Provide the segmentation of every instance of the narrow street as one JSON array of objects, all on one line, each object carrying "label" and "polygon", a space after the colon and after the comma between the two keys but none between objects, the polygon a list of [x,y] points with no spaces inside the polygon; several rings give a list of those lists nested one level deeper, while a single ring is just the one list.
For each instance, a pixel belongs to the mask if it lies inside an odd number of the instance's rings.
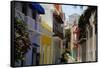
[{"label": "narrow street", "polygon": [[77,6],[72,5],[50,4],[40,3],[28,2],[30,3],[24,2],[15,2],[15,15],[14,20],[15,18],[14,25],[15,35],[14,43],[16,48],[15,49],[15,66],[26,66],[33,65],[35,66],[53,64],[59,64],[76,63],[83,62],[96,61],[97,53],[96,55],[97,49],[97,42],[96,44],[97,38],[97,17],[96,19],[97,11],[97,7],[93,6],[85,6],[75,5]]}]

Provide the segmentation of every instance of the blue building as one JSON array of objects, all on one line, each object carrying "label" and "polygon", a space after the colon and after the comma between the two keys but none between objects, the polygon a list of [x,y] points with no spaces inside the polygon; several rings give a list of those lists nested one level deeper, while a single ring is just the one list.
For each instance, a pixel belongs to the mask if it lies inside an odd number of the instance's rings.
[{"label": "blue building", "polygon": [[24,66],[33,65],[39,65],[39,63],[40,57],[39,59],[40,55],[40,23],[39,25],[40,21],[38,20],[40,20],[39,16],[40,14],[44,14],[45,12],[41,5],[38,3],[28,3],[22,2],[19,2],[15,3],[15,17],[18,17],[19,19],[23,19],[23,20],[27,25],[27,30],[29,34],[29,38],[31,43],[30,45],[31,45],[29,50],[28,51],[25,56],[24,61],[19,61],[19,63],[15,62],[15,66],[19,66],[24,65]]}]

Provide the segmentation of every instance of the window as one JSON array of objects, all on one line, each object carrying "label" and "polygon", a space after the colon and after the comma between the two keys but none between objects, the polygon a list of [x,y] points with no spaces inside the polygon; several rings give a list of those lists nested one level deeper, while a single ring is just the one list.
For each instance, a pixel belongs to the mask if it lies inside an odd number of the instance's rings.
[{"label": "window", "polygon": [[22,14],[23,12],[26,16],[27,14],[27,7],[26,3],[23,3],[22,6]]},{"label": "window", "polygon": [[32,18],[36,20],[36,12],[35,9],[32,13]]}]

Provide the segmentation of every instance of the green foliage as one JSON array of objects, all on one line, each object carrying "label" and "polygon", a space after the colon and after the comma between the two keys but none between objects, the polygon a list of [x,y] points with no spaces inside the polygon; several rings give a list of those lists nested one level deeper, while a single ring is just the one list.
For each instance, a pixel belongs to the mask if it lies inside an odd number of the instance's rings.
[{"label": "green foliage", "polygon": [[70,41],[71,34],[70,29],[66,29],[65,32],[65,37],[68,42]]},{"label": "green foliage", "polygon": [[15,48],[15,61],[19,62],[17,61],[21,60],[24,60],[24,56],[28,51],[28,50],[30,47],[30,42],[28,37],[27,26],[23,21],[16,18],[15,19],[14,28],[15,32],[14,36],[15,34],[14,38],[15,36],[14,40]]},{"label": "green foliage", "polygon": [[[89,6],[91,7],[88,7],[85,11],[80,17],[78,24],[78,25],[80,29],[80,38],[85,38],[86,36],[86,29],[87,25],[90,25],[89,18],[90,20],[91,14],[94,14],[92,13],[96,12],[96,15],[97,15],[97,11],[97,7],[93,6]],[[97,16],[96,16],[95,15],[95,19],[97,23],[97,17],[96,19]],[[95,22],[94,24],[96,24]]]},{"label": "green foliage", "polygon": [[86,36],[86,25],[85,20],[83,15],[81,15],[79,21],[78,25],[80,29],[80,37],[78,38],[85,38]]}]

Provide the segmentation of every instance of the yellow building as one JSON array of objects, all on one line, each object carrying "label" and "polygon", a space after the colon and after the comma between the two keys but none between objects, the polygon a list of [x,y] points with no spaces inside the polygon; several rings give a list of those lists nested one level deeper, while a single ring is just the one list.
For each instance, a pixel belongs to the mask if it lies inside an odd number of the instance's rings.
[{"label": "yellow building", "polygon": [[[41,4],[42,6],[45,10],[45,14],[44,15],[40,15],[41,17],[41,32],[42,34],[40,38],[40,46],[41,44],[40,49],[40,64],[52,64],[52,63],[53,57],[52,59],[53,55],[53,36],[52,38],[53,32],[52,33],[53,29],[53,19],[52,15],[53,11],[54,8],[52,4],[51,5],[49,4],[50,5],[46,4]],[[49,7],[49,8],[48,9],[48,7]]]},{"label": "yellow building", "polygon": [[41,21],[41,27],[42,33],[40,37],[40,64],[52,64],[52,52],[53,54],[52,47],[52,31],[50,27],[51,26],[47,26],[49,25],[44,21]]}]

